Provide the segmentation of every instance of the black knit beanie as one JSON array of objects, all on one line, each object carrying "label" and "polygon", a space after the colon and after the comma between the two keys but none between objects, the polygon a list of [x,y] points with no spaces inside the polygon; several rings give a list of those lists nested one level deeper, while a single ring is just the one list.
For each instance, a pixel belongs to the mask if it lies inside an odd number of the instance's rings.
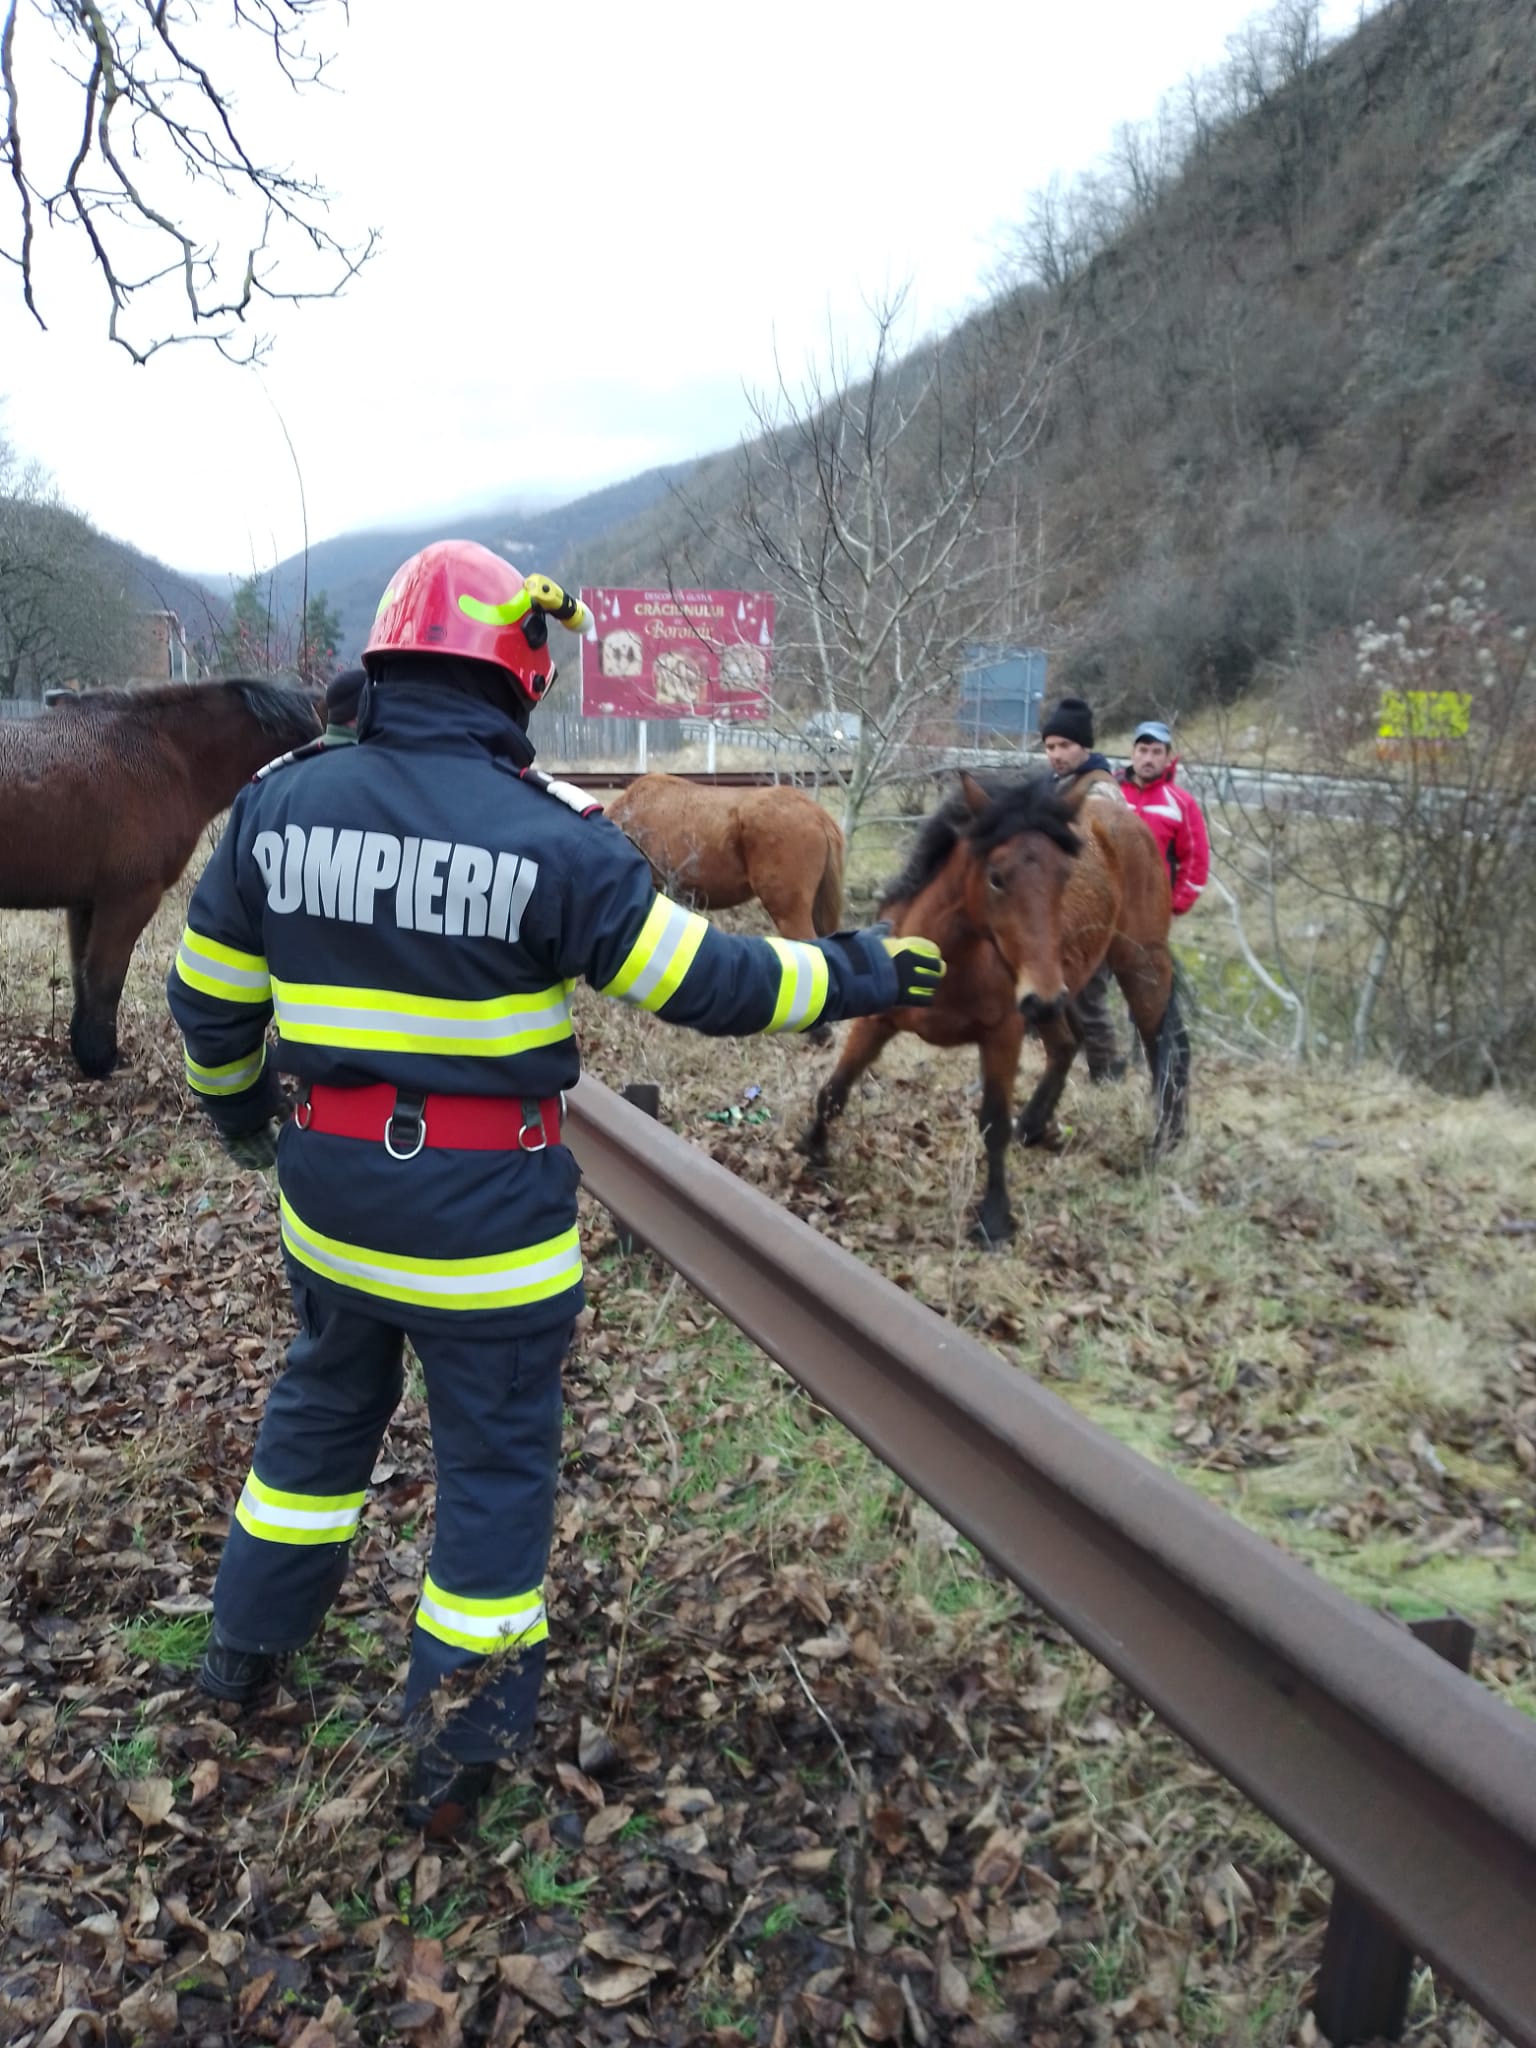
[{"label": "black knit beanie", "polygon": [[361,667],[342,671],[328,684],[325,693],[327,713],[331,722],[338,724],[350,723],[356,718],[361,694],[367,680],[365,672]]},{"label": "black knit beanie", "polygon": [[1094,723],[1092,710],[1088,703],[1080,697],[1070,696],[1062,699],[1045,720],[1041,729],[1041,740],[1054,736],[1062,737],[1091,751],[1094,745]]}]

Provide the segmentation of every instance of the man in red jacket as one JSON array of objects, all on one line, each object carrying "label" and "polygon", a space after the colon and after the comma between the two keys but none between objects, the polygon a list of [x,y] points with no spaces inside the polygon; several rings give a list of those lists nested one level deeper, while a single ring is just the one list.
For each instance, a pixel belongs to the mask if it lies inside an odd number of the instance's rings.
[{"label": "man in red jacket", "polygon": [[1209,877],[1210,856],[1207,829],[1197,801],[1186,791],[1176,787],[1177,758],[1173,755],[1171,730],[1165,723],[1148,720],[1136,727],[1130,764],[1121,781],[1124,796],[1150,829],[1169,866],[1172,883],[1172,909],[1175,916],[1186,914],[1197,902]]}]

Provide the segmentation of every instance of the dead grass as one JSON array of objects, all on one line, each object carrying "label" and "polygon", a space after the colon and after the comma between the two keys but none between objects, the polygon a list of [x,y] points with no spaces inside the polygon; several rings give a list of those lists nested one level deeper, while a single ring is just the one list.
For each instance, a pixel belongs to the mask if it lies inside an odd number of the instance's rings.
[{"label": "dead grass", "polygon": [[[1362,1599],[1409,1617],[1454,1607],[1479,1623],[1479,1676],[1528,1711],[1536,1704],[1536,1555],[1530,1483],[1536,1428],[1536,1325],[1529,1220],[1536,1165],[1536,1116],[1495,1099],[1451,1105],[1384,1073],[1351,1078],[1200,1060],[1192,1142],[1157,1178],[1139,1167],[1147,1113],[1139,1086],[1069,1091],[1065,1155],[1013,1157],[1018,1244],[994,1258],[970,1250],[963,1231],[979,1168],[970,1059],[899,1040],[849,1107],[830,1189],[808,1182],[790,1145],[830,1059],[798,1041],[709,1044],[581,994],[579,1020],[588,1068],[609,1082],[659,1080],[666,1121],[1056,1389],[1088,1415]],[[1274,2048],[1296,2040],[1327,1884],[1299,1853],[995,1576],[945,1524],[679,1282],[602,1249],[603,1218],[587,1217],[598,1315],[582,1367],[588,1392],[572,1427],[572,1470],[585,1469],[615,1415],[627,1414],[643,1479],[607,1527],[593,1519],[561,1539],[573,1667],[603,1699],[642,1698],[675,1623],[669,1547],[760,1560],[761,1571],[836,1585],[850,1617],[877,1615],[885,1669],[898,1686],[958,1688],[982,1665],[1027,1705],[1039,1764],[998,1764],[995,1779],[1018,1816],[1037,1803],[1067,1915],[1060,1966],[1095,2011],[1154,1992],[1177,2038]],[[342,1852],[337,1827],[370,1825],[381,1785],[369,1760],[333,1763],[320,1708],[316,1728],[255,1840],[321,1871]],[[169,1413],[125,1463],[117,1485],[167,1569],[206,1578],[207,1511],[175,1485],[197,1458],[185,1419]],[[129,1068],[113,1129],[141,1129],[146,1081],[169,1100],[177,1067],[160,986],[182,916],[169,901],[136,956],[123,1021]],[[244,1184],[189,1124],[167,1126],[151,1176],[167,1246],[184,1247],[207,1212],[226,1214]],[[4,1028],[63,1033],[63,1012],[48,984],[63,943],[49,918],[0,918]],[[50,1194],[50,1171],[1,1166],[15,1227],[37,1220]],[[193,1312],[229,1336],[250,1325],[238,1284]],[[774,1120],[758,1127],[710,1122],[755,1081]],[[240,1366],[251,1414],[273,1359],[260,1345]],[[60,1086],[60,1170],[72,1171],[73,1090]],[[575,1587],[615,1583],[630,1590],[585,1613]],[[1440,2038],[1424,1979],[1416,2029]],[[392,1652],[369,1639],[368,1655],[387,1683]],[[420,1434],[416,1402],[408,1399],[400,1428]]]}]

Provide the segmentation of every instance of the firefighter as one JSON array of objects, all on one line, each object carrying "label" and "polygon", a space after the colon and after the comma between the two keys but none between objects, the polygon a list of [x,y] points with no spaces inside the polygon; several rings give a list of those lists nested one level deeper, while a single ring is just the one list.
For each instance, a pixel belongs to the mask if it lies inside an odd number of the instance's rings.
[{"label": "firefighter", "polygon": [[[407,560],[385,591],[366,649],[356,746],[320,747],[245,788],[191,901],[167,996],[185,1040],[187,1080],[233,1157],[252,1168],[277,1163],[281,1237],[299,1328],[270,1394],[216,1579],[212,1635],[199,1682],[216,1699],[251,1704],[320,1625],[343,1580],[382,1436],[402,1390],[402,1346],[408,1337],[424,1370],[437,1477],[434,1542],[415,1615],[404,1713],[414,1746],[406,1813],[438,1838],[466,1823],[496,1766],[531,1734],[548,1633],[543,1594],[560,1450],[562,1365],[583,1300],[574,1160],[562,1141],[563,1093],[580,1073],[570,998],[575,982],[711,1036],[791,1030],[929,1000],[944,965],[934,944],[863,929],[812,942],[728,935],[654,890],[647,861],[583,794],[535,770],[527,718],[553,681],[548,625],[586,628],[580,601],[471,542],[443,541]],[[276,1066],[297,1078],[303,1096],[282,1126]]]}]

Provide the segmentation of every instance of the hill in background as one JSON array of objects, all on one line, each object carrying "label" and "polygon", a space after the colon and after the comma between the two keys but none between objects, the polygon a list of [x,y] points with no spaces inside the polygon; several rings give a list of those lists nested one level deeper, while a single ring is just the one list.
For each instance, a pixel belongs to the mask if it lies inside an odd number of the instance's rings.
[{"label": "hill in background", "polygon": [[[892,506],[914,529],[931,510],[946,406],[984,375],[993,390],[1040,379],[1041,429],[992,478],[987,513],[951,560],[951,578],[1005,589],[1000,626],[1052,649],[1052,686],[1085,689],[1107,713],[1228,703],[1336,628],[1396,612],[1413,578],[1475,572],[1515,620],[1536,610],[1529,546],[1536,505],[1536,0],[1387,0],[1348,39],[1323,47],[1315,0],[1282,0],[1231,39],[1227,63],[1174,93],[1153,123],[1120,131],[1110,157],[1090,176],[1026,200],[992,302],[929,349],[884,367],[890,388],[911,392],[910,416],[883,456]],[[552,510],[491,512],[398,529],[349,532],[310,549],[307,583],[339,612],[343,658],[358,653],[380,593],[403,557],[448,529],[571,582],[776,584],[742,519],[745,464],[764,459],[764,442],[650,471]],[[229,598],[109,542],[134,584],[206,630]],[[261,580],[278,621],[298,618],[305,563],[292,556]],[[781,678],[806,623],[780,585]],[[826,429],[838,398],[830,385],[802,414],[803,441]]]},{"label": "hill in background", "polygon": [[[1000,479],[992,515],[953,560],[954,575],[1028,576],[1013,619],[1054,649],[1052,683],[1085,689],[1104,707],[1176,712],[1200,701],[1232,702],[1266,671],[1335,628],[1397,609],[1406,582],[1423,574],[1476,572],[1514,617],[1536,606],[1529,547],[1536,503],[1536,11],[1530,0],[1389,0],[1343,42],[1323,48],[1314,0],[1284,0],[1232,39],[1227,64],[1172,96],[1151,125],[1122,129],[1109,159],[1089,178],[1033,195],[1015,232],[996,301],[938,344],[953,395],[984,351],[990,376],[1028,381],[1042,338],[1052,364],[1043,432]],[[743,459],[726,454],[699,465],[677,494],[580,551],[591,580],[730,580],[753,569],[742,543]],[[930,503],[938,421],[908,423],[885,451],[892,500],[915,525]]]}]

